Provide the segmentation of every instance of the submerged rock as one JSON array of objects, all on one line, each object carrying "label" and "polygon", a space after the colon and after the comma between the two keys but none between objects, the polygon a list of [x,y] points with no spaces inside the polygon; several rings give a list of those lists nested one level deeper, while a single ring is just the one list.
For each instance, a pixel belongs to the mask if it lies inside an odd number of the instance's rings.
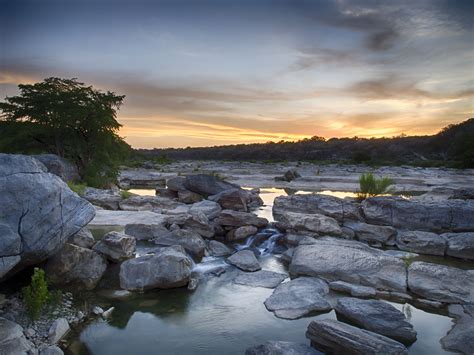
[{"label": "submerged rock", "polygon": [[405,263],[400,259],[386,255],[383,251],[370,247],[364,243],[328,237],[313,239],[309,245],[299,245],[295,249],[289,270],[292,276],[312,276],[322,278],[328,281],[344,281],[353,284],[367,286],[382,290],[406,291],[406,272]]},{"label": "submerged rock", "polygon": [[312,346],[321,351],[326,353],[341,354],[349,354],[370,355],[391,354],[395,355],[408,354],[406,347],[400,343],[387,337],[334,320],[329,319],[312,321],[309,325],[306,333],[306,337],[311,340]]},{"label": "submerged rock", "polygon": [[245,350],[245,355],[314,355],[319,354],[316,350],[309,346],[305,344],[292,342],[276,341],[268,341],[262,344],[253,346]]},{"label": "submerged rock", "polygon": [[260,270],[261,267],[255,255],[252,251],[248,250],[241,250],[227,258],[227,262],[233,265],[242,270],[251,272]]},{"label": "submerged rock", "polygon": [[99,241],[94,246],[93,250],[105,256],[109,260],[116,263],[130,258],[134,256],[136,245],[136,239],[132,236],[122,233],[113,231],[108,233]]},{"label": "submerged rock", "polygon": [[305,277],[301,277],[285,283],[280,284],[269,298],[264,302],[267,309],[274,312],[275,316],[286,319],[296,319],[315,312],[326,312],[333,308],[324,297],[329,292],[329,288],[326,282],[320,279]]},{"label": "submerged rock", "polygon": [[191,273],[191,260],[185,255],[184,250],[180,251],[175,247],[171,247],[161,249],[155,254],[147,255],[128,260],[121,264],[120,273],[120,285],[123,289],[132,290],[145,290],[157,288],[165,289],[186,286],[189,281]]},{"label": "submerged rock", "polygon": [[276,287],[288,277],[288,275],[280,273],[270,271],[266,270],[255,271],[257,272],[247,273],[241,273],[232,281],[237,284],[255,287],[274,288]]},{"label": "submerged rock", "polygon": [[474,303],[474,270],[464,270],[448,266],[422,262],[413,262],[408,268],[408,286],[410,291],[417,295],[427,299],[447,303]]},{"label": "submerged rock", "polygon": [[416,341],[417,333],[413,328],[412,324],[408,322],[404,314],[391,305],[385,302],[376,300],[363,300],[355,298],[340,298],[335,307],[336,314],[343,316],[343,320],[348,319],[353,324],[365,329],[388,337],[407,345],[409,345]]}]

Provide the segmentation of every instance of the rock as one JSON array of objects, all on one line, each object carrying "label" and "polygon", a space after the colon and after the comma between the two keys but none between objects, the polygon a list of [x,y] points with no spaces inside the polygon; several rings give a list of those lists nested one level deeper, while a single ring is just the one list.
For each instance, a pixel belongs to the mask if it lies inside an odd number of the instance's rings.
[{"label": "rock", "polygon": [[2,317],[0,317],[0,354],[11,355],[23,355],[27,353],[34,348],[32,343],[28,341],[25,337],[23,333],[23,328],[19,325],[13,322]]},{"label": "rock", "polygon": [[402,259],[410,259],[419,256],[419,254],[415,253],[408,252],[404,251],[396,250],[385,250],[384,252],[386,255]]},{"label": "rock", "polygon": [[186,178],[181,176],[179,176],[172,178],[168,179],[166,183],[169,190],[177,192],[182,191],[187,191],[186,187],[184,185],[185,180],[186,182]]},{"label": "rock", "polygon": [[242,270],[251,272],[260,270],[261,267],[253,252],[249,250],[242,250],[227,258],[227,262],[233,265]]},{"label": "rock", "polygon": [[184,253],[184,249],[180,252],[175,248],[171,247],[161,249],[158,253],[130,259],[122,263],[120,269],[120,282],[121,288],[129,290],[137,290],[139,291],[156,288],[165,289],[186,286],[189,281],[191,273],[191,261]]},{"label": "rock", "polygon": [[93,236],[91,232],[86,228],[83,228],[76,233],[68,238],[68,243],[76,245],[85,248],[92,248],[96,241]]},{"label": "rock", "polygon": [[441,341],[443,347],[447,350],[464,354],[474,354],[474,306],[470,305],[468,306],[454,305],[450,305],[448,309],[449,315],[455,318],[455,325]]},{"label": "rock", "polygon": [[188,286],[187,284],[187,289],[191,291],[195,291],[197,288],[199,284],[199,280],[196,278],[191,278],[189,281]]},{"label": "rock", "polygon": [[217,203],[224,209],[228,209],[232,210],[248,212],[248,208],[247,201],[251,202],[250,201],[250,193],[244,190],[239,188],[240,189],[231,189],[223,191],[215,195],[208,196],[208,199]]},{"label": "rock", "polygon": [[319,354],[316,350],[305,344],[292,342],[276,341],[267,341],[265,343],[247,348],[244,355],[314,355]]},{"label": "rock", "polygon": [[38,264],[56,253],[71,235],[75,234],[93,218],[95,212],[93,206],[70,190],[66,184],[58,177],[45,172],[44,166],[36,160],[28,156],[18,155],[0,154],[0,232],[2,236],[0,240],[0,279],[5,278],[30,265]]},{"label": "rock", "polygon": [[92,313],[98,316],[101,316],[104,312],[104,311],[101,307],[97,306],[94,306],[92,309]]},{"label": "rock", "polygon": [[208,196],[215,195],[223,191],[233,189],[240,189],[239,185],[232,184],[222,180],[212,175],[200,174],[195,175],[189,175],[185,177],[184,186],[188,190],[194,192],[203,196],[207,198]]},{"label": "rock", "polygon": [[290,169],[286,171],[283,176],[284,177],[286,181],[290,182],[295,179],[298,178],[302,177],[296,169]]},{"label": "rock", "polygon": [[305,231],[314,232],[322,234],[333,235],[341,235],[342,231],[336,220],[330,217],[325,216],[320,214],[307,214],[290,212],[286,212],[278,217],[278,221],[284,224],[287,229],[292,229],[298,231]]},{"label": "rock", "polygon": [[446,240],[438,234],[430,232],[418,231],[399,231],[396,238],[396,244],[399,249],[406,251],[418,253],[422,254],[437,255],[443,256],[445,254],[446,244]]},{"label": "rock", "polygon": [[69,324],[67,320],[64,318],[57,318],[52,324],[49,329],[48,334],[48,340],[50,344],[57,344],[70,330]]},{"label": "rock", "polygon": [[205,242],[199,234],[190,230],[182,230],[176,230],[160,236],[152,240],[157,245],[165,246],[169,246],[178,245],[183,247],[185,251],[198,261],[200,261],[204,255],[204,253],[206,246]]},{"label": "rock", "polygon": [[452,199],[456,199],[467,200],[474,199],[474,188],[463,188],[465,189],[460,189],[454,190],[452,196],[449,198]]},{"label": "rock", "polygon": [[410,291],[417,295],[427,299],[447,303],[474,303],[474,270],[464,270],[447,266],[422,262],[413,262],[408,268],[408,286]]},{"label": "rock", "polygon": [[119,211],[97,210],[95,218],[91,221],[90,226],[122,226],[124,227],[128,224],[148,224],[146,225],[162,224],[166,223],[167,216],[153,212],[149,211]]},{"label": "rock", "polygon": [[203,213],[210,220],[214,219],[215,218],[219,215],[222,210],[222,209],[218,203],[212,201],[206,200],[204,200],[193,204],[192,205],[189,210],[190,215],[191,214],[196,214]]},{"label": "rock", "polygon": [[194,192],[193,192],[185,190],[183,191],[178,191],[178,201],[187,204],[191,204],[196,203],[202,200],[203,200],[203,196]]},{"label": "rock", "polygon": [[264,303],[267,309],[274,312],[275,316],[286,319],[296,319],[315,312],[327,312],[333,308],[324,297],[329,292],[329,288],[326,282],[320,279],[307,277],[301,277],[285,283],[280,284],[274,291],[270,297],[266,299]]},{"label": "rock", "polygon": [[94,246],[93,250],[105,256],[109,260],[113,262],[117,263],[130,258],[134,256],[136,247],[136,239],[132,236],[122,233],[114,231],[108,233],[99,241]]},{"label": "rock", "polygon": [[264,270],[254,272],[250,273],[244,273],[242,272],[232,281],[237,284],[255,287],[274,288],[276,287],[288,277],[288,275],[280,273]]},{"label": "rock", "polygon": [[343,316],[342,320],[347,319],[350,323],[367,330],[386,336],[404,344],[409,345],[416,341],[417,333],[413,328],[412,324],[408,322],[404,314],[391,305],[385,302],[376,300],[363,300],[355,298],[340,298],[334,308],[338,316]]},{"label": "rock", "polygon": [[32,156],[43,164],[46,168],[48,172],[57,176],[61,178],[64,182],[75,181],[79,181],[80,177],[76,166],[69,162],[69,161],[54,154],[42,154],[38,155],[34,155]]},{"label": "rock", "polygon": [[258,231],[257,227],[253,226],[243,226],[232,230],[228,232],[226,236],[226,240],[232,242],[239,241],[243,240],[252,235],[255,235]]},{"label": "rock", "polygon": [[339,354],[379,355],[382,354],[408,354],[406,347],[400,343],[384,336],[343,323],[335,320],[327,319],[312,321],[309,325],[306,333],[306,337],[311,340],[312,346],[324,353]]},{"label": "rock", "polygon": [[469,260],[474,260],[474,232],[466,232],[464,233],[450,233],[442,234],[441,237],[447,241],[446,255],[450,256],[464,259]]},{"label": "rock", "polygon": [[122,170],[118,176],[118,180],[120,187],[126,189],[134,187],[137,188],[154,188],[158,186],[165,187],[166,181],[162,174],[155,170],[147,169],[130,169],[128,170]]},{"label": "rock", "polygon": [[42,349],[39,351],[39,355],[63,355],[64,353],[62,350],[62,349],[55,345],[52,345]]},{"label": "rock", "polygon": [[394,227],[388,226],[384,226],[372,225],[361,222],[355,221],[344,222],[344,227],[349,228],[354,231],[356,238],[360,241],[371,243],[376,242],[386,245],[394,245],[397,232]]},{"label": "rock", "polygon": [[225,226],[231,226],[238,227],[248,225],[252,225],[260,228],[264,227],[268,224],[268,220],[264,218],[258,217],[252,213],[242,212],[230,210],[222,210],[222,211],[215,221],[217,224]]},{"label": "rock", "polygon": [[233,250],[229,248],[229,247],[222,243],[214,240],[210,240],[208,244],[208,249],[211,256],[227,256],[232,254]]},{"label": "rock", "polygon": [[84,191],[83,197],[88,201],[93,204],[109,210],[119,210],[119,204],[122,199],[119,189],[115,188],[116,189],[99,189],[90,187],[86,187]]},{"label": "rock", "polygon": [[309,237],[315,238],[319,235],[315,233],[286,233],[284,237],[285,243],[288,245],[293,246],[297,246],[304,238]]},{"label": "rock", "polygon": [[372,287],[362,286],[358,285],[354,285],[343,281],[333,281],[329,283],[330,289],[335,291],[347,293],[355,297],[376,297],[376,289]]},{"label": "rock", "polygon": [[294,248],[288,248],[281,256],[281,260],[282,260],[287,263],[290,263],[292,259],[294,252]]},{"label": "rock", "polygon": [[184,229],[196,232],[200,235],[205,238],[211,238],[214,236],[215,232],[214,226],[211,224],[205,214],[201,212],[197,212],[193,214],[188,213],[172,215],[168,217],[168,223],[177,225]]},{"label": "rock", "polygon": [[308,214],[321,214],[335,219],[340,222],[348,220],[360,220],[362,219],[358,211],[358,204],[354,201],[342,199],[332,196],[320,194],[294,194],[296,195],[284,196],[280,196],[275,198],[272,210],[274,216],[278,221],[278,217],[289,212]]},{"label": "rock", "polygon": [[132,236],[137,240],[141,240],[139,241],[155,239],[170,232],[163,224],[127,224],[125,225],[124,234]]},{"label": "rock", "polygon": [[47,261],[45,266],[45,270],[50,283],[58,285],[77,285],[89,289],[93,289],[102,277],[107,268],[107,263],[105,259],[95,251],[66,243],[60,251]]},{"label": "rock", "polygon": [[40,350],[39,355],[62,355],[65,353],[58,347],[59,346],[53,345]]},{"label": "rock", "polygon": [[405,264],[402,260],[386,255],[383,251],[372,248],[365,244],[360,242],[327,237],[317,239],[312,239],[310,245],[299,245],[295,250],[290,267],[290,275],[297,276],[311,276],[323,278],[328,281],[344,281],[353,284],[372,287],[381,290],[406,291],[406,273]]},{"label": "rock", "polygon": [[115,308],[116,307],[110,307],[110,308],[102,312],[102,318],[106,319],[110,318]]},{"label": "rock", "polygon": [[391,197],[372,197],[363,201],[362,206],[363,212],[368,223],[383,225],[391,225],[397,228],[412,230],[435,232],[456,231],[454,232],[474,231],[474,200],[455,200],[433,201],[407,200],[407,199]]},{"label": "rock", "polygon": [[119,206],[120,210],[133,211],[150,211],[156,209],[173,209],[181,205],[181,203],[173,199],[166,198],[158,196],[133,196],[126,199],[120,201]]},{"label": "rock", "polygon": [[160,187],[156,187],[155,192],[156,195],[160,197],[165,198],[174,199],[178,197],[178,195],[176,191],[171,190],[167,188]]}]

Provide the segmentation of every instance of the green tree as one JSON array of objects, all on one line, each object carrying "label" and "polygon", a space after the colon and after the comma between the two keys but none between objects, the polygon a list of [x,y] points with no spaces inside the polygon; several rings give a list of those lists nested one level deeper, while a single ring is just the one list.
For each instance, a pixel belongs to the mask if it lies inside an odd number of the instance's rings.
[{"label": "green tree", "polygon": [[39,317],[43,308],[48,301],[50,297],[44,271],[39,268],[35,268],[33,274],[31,278],[31,284],[23,289],[23,296],[24,302],[26,306],[28,314],[32,320],[37,320]]},{"label": "green tree", "polygon": [[393,184],[393,180],[387,177],[377,178],[371,173],[363,173],[359,178],[360,191],[358,195],[359,199],[363,199],[367,197],[377,196],[378,195],[391,192],[389,186]]},{"label": "green tree", "polygon": [[125,96],[117,95],[113,92],[103,92],[86,85],[74,79],[64,79],[52,77],[38,83],[19,85],[20,95],[5,98],[5,102],[0,102],[0,151],[9,152],[31,153],[44,152],[52,153],[71,160],[77,167],[81,178],[91,186],[98,186],[106,184],[116,177],[118,164],[127,156],[130,148],[118,134],[118,130],[121,126],[116,119],[117,111],[121,105]]}]

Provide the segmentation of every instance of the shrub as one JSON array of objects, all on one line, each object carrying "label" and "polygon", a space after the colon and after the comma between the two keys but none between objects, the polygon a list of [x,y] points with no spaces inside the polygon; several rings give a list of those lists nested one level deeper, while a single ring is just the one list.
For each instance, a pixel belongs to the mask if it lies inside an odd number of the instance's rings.
[{"label": "shrub", "polygon": [[382,194],[389,193],[390,191],[389,186],[393,184],[393,180],[387,177],[377,178],[371,173],[365,173],[360,176],[359,181],[360,186],[359,199],[363,199],[367,197],[376,196]]},{"label": "shrub", "polygon": [[83,183],[75,183],[70,181],[66,183],[72,191],[73,191],[80,196],[83,196],[86,188],[87,186],[87,184]]},{"label": "shrub", "polygon": [[121,193],[121,197],[122,199],[126,199],[132,196],[133,194],[130,192],[125,190],[121,190],[120,195]]},{"label": "shrub", "polygon": [[26,306],[29,317],[33,320],[37,320],[40,316],[41,312],[45,305],[50,299],[50,294],[48,290],[47,283],[45,278],[45,274],[43,270],[39,268],[35,268],[33,274],[31,278],[31,284],[28,286],[23,288],[23,296],[24,302]]}]

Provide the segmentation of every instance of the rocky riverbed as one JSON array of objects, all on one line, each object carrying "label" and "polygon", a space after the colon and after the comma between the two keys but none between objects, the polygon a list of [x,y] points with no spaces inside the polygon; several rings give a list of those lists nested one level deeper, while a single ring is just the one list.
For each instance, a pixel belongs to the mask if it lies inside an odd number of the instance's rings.
[{"label": "rocky riverbed", "polygon": [[[72,330],[62,341],[48,341],[50,347],[58,342],[64,351],[71,354],[190,353],[246,353],[250,354],[281,353],[313,354],[321,352],[419,354],[451,351],[471,354],[474,350],[474,228],[473,171],[462,170],[389,167],[375,169],[374,173],[395,178],[394,196],[381,196],[360,201],[354,198],[359,174],[373,169],[360,166],[320,166],[304,163],[265,164],[226,162],[181,162],[151,169],[130,169],[122,171],[118,184],[133,194],[127,197],[117,188],[103,190],[87,188],[82,198],[71,192],[58,174],[32,158],[0,154],[1,195],[16,208],[2,208],[2,228],[6,231],[2,246],[2,275],[7,285],[31,265],[40,265],[45,269],[53,286],[72,291],[64,303],[71,311],[62,318]],[[31,353],[45,350],[42,342],[31,343],[30,329],[21,316],[21,300],[11,286],[5,290],[10,307],[2,308],[0,349],[11,349],[13,344],[27,344]],[[62,317],[50,317],[49,328]],[[81,311],[84,319],[75,321]],[[39,333],[47,334],[45,324]]]}]

